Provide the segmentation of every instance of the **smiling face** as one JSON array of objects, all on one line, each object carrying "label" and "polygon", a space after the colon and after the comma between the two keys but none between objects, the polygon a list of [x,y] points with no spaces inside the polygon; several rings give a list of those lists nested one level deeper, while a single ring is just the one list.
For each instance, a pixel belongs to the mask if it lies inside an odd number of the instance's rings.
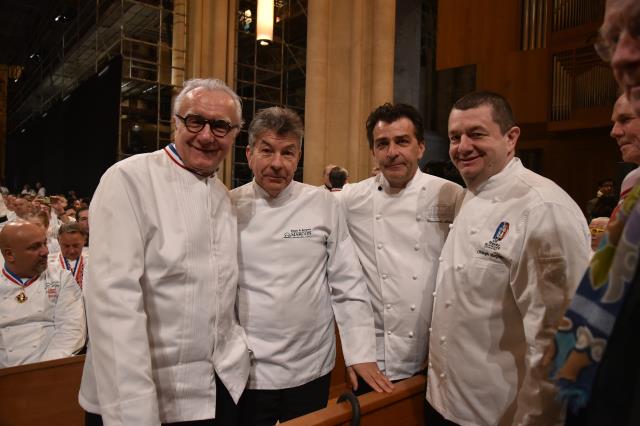
[{"label": "smiling face", "polygon": [[625,94],[619,97],[614,106],[611,119],[613,123],[613,126],[610,133],[611,137],[615,139],[618,145],[624,162],[640,164],[640,119],[635,113]]},{"label": "smiling face", "polygon": [[292,180],[296,170],[301,154],[300,143],[296,136],[291,134],[279,135],[275,132],[271,130],[267,130],[256,137],[253,148],[247,147],[246,154],[249,165],[255,177],[256,183],[261,187],[272,197],[277,197],[283,189],[287,187]]},{"label": "smiling face", "polygon": [[448,122],[450,146],[449,153],[451,159],[463,178],[469,189],[474,190],[492,176],[502,171],[514,155],[515,146],[521,130],[515,126],[510,128],[506,133],[502,135],[499,125],[494,121],[490,104],[464,110],[453,109],[450,114]]},{"label": "smiling face", "polygon": [[[209,123],[205,125],[202,130],[197,133],[191,133],[180,119],[175,118],[176,127],[175,136],[175,143],[177,151],[187,167],[198,171],[204,174],[210,174],[214,172],[227,154],[239,130],[234,128],[224,137],[215,136],[211,131]],[[185,117],[191,115],[198,115],[209,120],[223,120],[237,126],[242,119],[238,117],[235,104],[231,96],[220,90],[209,90],[203,87],[199,87],[186,94],[176,114]]]},{"label": "smiling face", "polygon": [[424,143],[417,140],[413,122],[408,118],[402,117],[392,122],[378,121],[373,128],[373,144],[372,153],[379,169],[389,183],[392,191],[398,191],[404,188],[414,176],[418,168],[418,162],[424,153],[425,147]]}]

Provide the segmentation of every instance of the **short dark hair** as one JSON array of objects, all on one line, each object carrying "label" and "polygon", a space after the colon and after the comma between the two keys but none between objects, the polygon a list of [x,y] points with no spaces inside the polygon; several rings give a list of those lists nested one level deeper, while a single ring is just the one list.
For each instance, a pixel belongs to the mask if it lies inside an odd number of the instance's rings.
[{"label": "short dark hair", "polygon": [[79,221],[80,217],[80,213],[84,211],[89,210],[89,209],[90,208],[82,206],[84,207],[81,207],[76,210],[75,217],[76,221]]},{"label": "short dark hair", "polygon": [[492,110],[492,119],[500,128],[503,135],[507,133],[510,129],[516,125],[514,115],[511,107],[505,97],[495,92],[483,91],[475,91],[464,96],[454,103],[452,108],[463,111],[480,107],[484,105],[490,106]]},{"label": "short dark hair", "polygon": [[332,168],[329,174],[329,180],[332,188],[339,189],[343,187],[346,182],[348,176],[346,170],[338,166]]},{"label": "short dark hair", "polygon": [[373,130],[376,124],[380,121],[387,123],[391,123],[401,118],[406,118],[412,121],[415,131],[415,136],[419,143],[424,143],[424,127],[422,118],[420,112],[414,107],[410,105],[401,103],[395,104],[385,103],[371,112],[367,119],[366,124],[367,136],[370,149],[373,149]]}]

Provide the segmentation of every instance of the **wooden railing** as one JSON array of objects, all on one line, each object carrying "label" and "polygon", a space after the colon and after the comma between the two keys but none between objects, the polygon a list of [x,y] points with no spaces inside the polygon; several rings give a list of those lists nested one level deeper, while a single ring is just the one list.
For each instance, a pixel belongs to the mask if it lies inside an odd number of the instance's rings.
[{"label": "wooden railing", "polygon": [[77,356],[69,358],[0,369],[0,426],[23,426],[28,425],[67,426],[79,426],[84,424],[84,413],[78,403],[78,394],[85,356]]},{"label": "wooden railing", "polygon": [[[389,394],[377,393],[373,392],[359,397],[362,426],[419,426],[424,425],[424,407],[426,378],[422,376],[418,376],[396,383],[393,392]],[[352,418],[352,409],[350,403],[346,401],[339,403],[334,397],[326,408],[281,424],[283,426],[325,426],[348,425]]]}]

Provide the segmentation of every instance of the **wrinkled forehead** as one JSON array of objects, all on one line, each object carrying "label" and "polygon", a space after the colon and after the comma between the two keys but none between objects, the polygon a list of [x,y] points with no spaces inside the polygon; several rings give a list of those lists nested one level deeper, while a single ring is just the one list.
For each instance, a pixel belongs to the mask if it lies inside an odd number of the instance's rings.
[{"label": "wrinkled forehead", "polygon": [[640,18],[640,1],[636,0],[607,0],[604,21],[600,31],[604,34],[613,30],[624,28],[633,22],[637,22]]}]

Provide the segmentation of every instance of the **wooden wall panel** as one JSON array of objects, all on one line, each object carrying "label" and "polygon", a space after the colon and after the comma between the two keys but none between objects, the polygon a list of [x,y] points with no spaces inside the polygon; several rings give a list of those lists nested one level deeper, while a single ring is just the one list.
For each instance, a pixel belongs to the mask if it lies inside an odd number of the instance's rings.
[{"label": "wooden wall panel", "polygon": [[542,149],[542,174],[555,182],[565,190],[583,210],[587,201],[595,196],[598,181],[605,178],[612,178],[618,182],[622,179],[624,167],[621,163],[621,158],[619,150],[615,141],[608,136],[609,128],[603,128],[586,131],[558,134],[555,139],[523,140],[518,143],[518,149]]},{"label": "wooden wall panel", "polygon": [[519,42],[519,2],[512,0],[438,0],[437,46],[436,65],[438,70],[465,65],[489,62],[500,58],[505,52],[517,50]]}]

